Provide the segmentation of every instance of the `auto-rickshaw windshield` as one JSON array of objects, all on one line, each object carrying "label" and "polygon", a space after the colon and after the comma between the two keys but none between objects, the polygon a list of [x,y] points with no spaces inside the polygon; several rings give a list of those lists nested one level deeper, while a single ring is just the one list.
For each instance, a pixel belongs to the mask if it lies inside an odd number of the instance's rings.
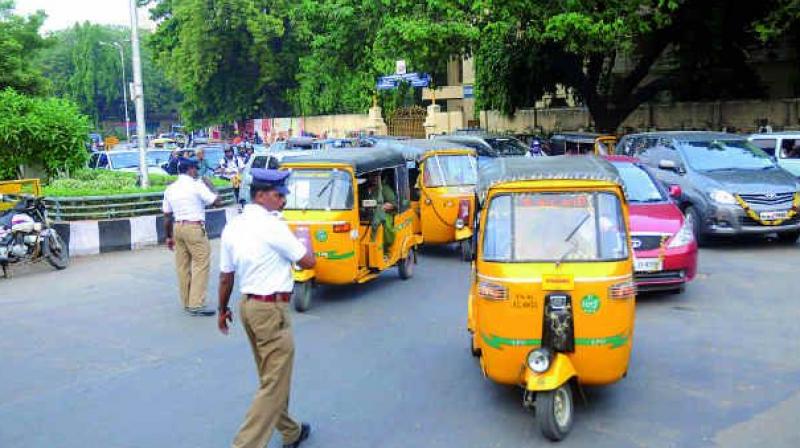
[{"label": "auto-rickshaw windshield", "polygon": [[286,197],[287,201],[285,209],[290,210],[348,210],[353,208],[353,198],[352,177],[347,171],[334,170],[295,169],[289,177],[287,184],[290,194]]},{"label": "auto-rickshaw windshield", "polygon": [[424,185],[428,187],[475,185],[477,182],[477,171],[475,157],[467,155],[437,155],[428,159],[425,165],[423,181]]},{"label": "auto-rickshaw windshield", "polygon": [[627,232],[620,202],[615,194],[602,192],[580,193],[512,193],[495,196],[489,204],[486,224],[484,229],[483,256],[484,261],[513,262],[610,261],[628,258]]}]

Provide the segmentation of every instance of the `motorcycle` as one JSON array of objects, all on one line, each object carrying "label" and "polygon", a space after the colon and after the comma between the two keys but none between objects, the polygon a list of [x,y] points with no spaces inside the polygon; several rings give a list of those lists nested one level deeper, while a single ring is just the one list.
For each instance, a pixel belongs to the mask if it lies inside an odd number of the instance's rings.
[{"label": "motorcycle", "polygon": [[34,197],[23,197],[12,209],[0,214],[0,263],[5,279],[10,277],[9,265],[20,263],[34,263],[44,259],[52,266],[59,270],[65,269],[69,262],[69,249],[60,236],[51,226],[47,218],[47,212],[42,198]]}]

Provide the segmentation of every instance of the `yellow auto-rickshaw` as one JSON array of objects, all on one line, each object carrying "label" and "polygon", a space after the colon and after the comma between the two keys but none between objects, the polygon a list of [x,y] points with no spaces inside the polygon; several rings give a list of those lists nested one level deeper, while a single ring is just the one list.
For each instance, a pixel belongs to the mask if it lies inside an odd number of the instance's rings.
[{"label": "yellow auto-rickshaw", "polygon": [[463,259],[471,260],[472,247],[473,219],[475,205],[475,187],[477,183],[477,157],[474,149],[443,140],[433,140],[413,139],[391,143],[392,146],[403,152],[408,164],[411,193],[412,207],[416,212],[414,224],[417,232],[422,234],[424,244],[446,244],[458,242]]},{"label": "yellow auto-rickshaw", "polygon": [[600,156],[615,154],[615,148],[617,140],[615,136],[581,132],[553,134],[550,139],[550,155],[581,155],[592,154]]},{"label": "yellow auto-rickshaw", "polygon": [[584,385],[606,385],[620,380],[627,374],[634,327],[635,293],[629,231],[628,208],[617,170],[607,162],[593,156],[577,157],[561,156],[535,159],[509,158],[497,159],[481,169],[478,193],[481,206],[476,238],[477,246],[468,303],[468,326],[473,354],[479,357],[482,372],[495,382],[520,386],[524,392],[524,405],[535,408],[536,419],[542,433],[551,440],[562,440],[573,424],[573,391]]},{"label": "yellow auto-rickshaw", "polygon": [[[317,258],[317,264],[313,270],[295,270],[294,275],[296,286],[293,302],[295,309],[302,312],[310,308],[313,284],[343,284],[364,283],[375,278],[382,272],[394,266],[398,267],[400,277],[405,280],[411,277],[416,259],[416,249],[422,242],[422,237],[414,231],[407,166],[403,157],[398,151],[386,148],[354,148],[313,151],[283,161],[281,169],[292,171],[287,184],[290,191],[283,215],[297,235],[310,243]],[[382,200],[367,196],[375,187],[368,182],[375,182],[382,197],[388,197],[391,189],[396,198],[389,212],[380,206]],[[394,241],[390,244],[383,244],[390,237]]]}]

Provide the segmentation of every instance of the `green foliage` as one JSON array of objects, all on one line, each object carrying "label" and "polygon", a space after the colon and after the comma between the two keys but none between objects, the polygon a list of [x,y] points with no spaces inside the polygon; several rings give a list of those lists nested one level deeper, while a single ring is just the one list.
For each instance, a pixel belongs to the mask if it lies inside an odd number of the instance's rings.
[{"label": "green foliage", "polygon": [[46,84],[45,79],[31,60],[30,55],[45,46],[46,42],[39,34],[39,30],[45,18],[44,13],[40,11],[35,14],[25,17],[14,14],[14,2],[10,0],[0,0],[0,90],[10,87],[28,94],[40,94],[45,90]]},{"label": "green foliage", "polygon": [[[79,104],[83,112],[91,117],[96,126],[100,121],[114,118],[120,120],[124,119],[123,86],[132,81],[130,34],[129,28],[86,23],[52,33],[48,39],[50,46],[39,53],[37,60],[52,86],[51,90],[55,95],[71,99]],[[153,63],[151,51],[143,45],[142,52],[142,66],[146,99],[145,104],[147,116],[175,116],[180,98],[177,89],[167,80],[163,72]],[[122,45],[124,58],[126,83],[123,83],[121,60],[118,48],[113,43]],[[134,114],[133,102],[129,99],[129,108],[131,119]],[[149,35],[143,32],[143,40]]]},{"label": "green foliage", "polygon": [[[50,197],[106,196],[141,193],[146,192],[163,192],[167,186],[175,180],[177,176],[150,174],[150,188],[142,189],[137,185],[137,173],[121,172],[105,170],[81,169],[71,173],[69,177],[61,177],[54,179],[44,187],[44,195]],[[230,186],[229,182],[219,179],[212,179],[212,183],[218,187]]]},{"label": "green foliage", "polygon": [[52,98],[42,98],[25,96],[11,89],[5,89],[0,94],[0,179],[15,179],[18,174],[18,167],[23,165],[44,167],[48,175],[72,171],[85,165],[88,156],[85,148],[85,144],[90,127],[88,118],[80,113],[76,105],[67,100]]},{"label": "green foliage", "polygon": [[151,12],[154,18],[162,20],[157,30],[148,43],[154,49],[158,61],[171,79],[175,81],[184,98],[181,108],[183,123],[193,126],[215,123],[223,123],[264,114],[284,113],[289,111],[284,95],[287,88],[292,87],[298,53],[291,40],[287,38],[288,15],[294,2],[290,0],[170,0],[159,2]]}]

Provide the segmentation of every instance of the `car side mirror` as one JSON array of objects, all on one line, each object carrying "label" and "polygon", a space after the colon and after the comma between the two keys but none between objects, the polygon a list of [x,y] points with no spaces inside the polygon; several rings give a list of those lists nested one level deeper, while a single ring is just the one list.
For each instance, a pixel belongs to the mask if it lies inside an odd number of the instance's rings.
[{"label": "car side mirror", "polygon": [[672,171],[678,174],[683,174],[683,170],[681,166],[678,165],[675,161],[671,160],[661,159],[658,164],[659,169],[665,170]]},{"label": "car side mirror", "polygon": [[362,200],[362,207],[365,208],[376,208],[378,204],[376,200],[372,199]]},{"label": "car side mirror", "polygon": [[681,198],[682,196],[682,190],[680,186],[675,184],[673,184],[669,186],[669,194],[671,198],[676,199],[676,200]]}]

